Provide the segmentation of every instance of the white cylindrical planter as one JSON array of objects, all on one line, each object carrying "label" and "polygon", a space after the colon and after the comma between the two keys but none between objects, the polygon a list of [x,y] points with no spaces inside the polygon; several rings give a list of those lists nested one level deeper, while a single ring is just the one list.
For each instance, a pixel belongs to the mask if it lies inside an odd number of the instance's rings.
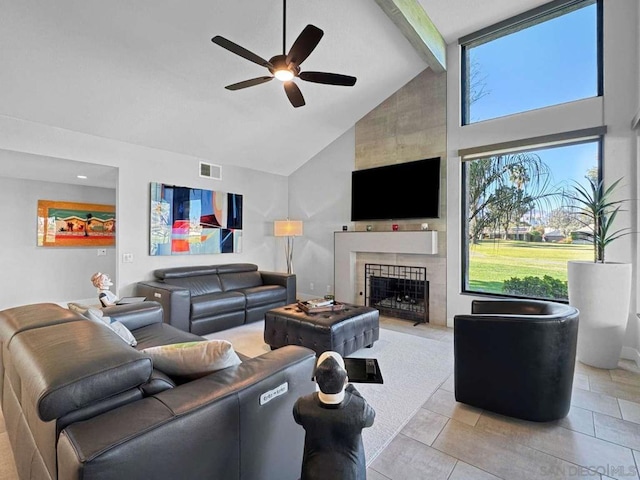
[{"label": "white cylindrical planter", "polygon": [[577,355],[578,360],[585,364],[599,368],[610,369],[617,368],[621,352],[629,314],[631,288],[632,266],[627,263],[603,263],[568,261],[568,282],[569,304],[579,309],[579,321]]}]

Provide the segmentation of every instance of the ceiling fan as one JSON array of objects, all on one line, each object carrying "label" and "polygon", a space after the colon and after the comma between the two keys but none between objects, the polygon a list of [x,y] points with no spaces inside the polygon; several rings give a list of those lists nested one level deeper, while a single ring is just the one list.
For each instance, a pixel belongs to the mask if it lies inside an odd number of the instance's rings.
[{"label": "ceiling fan", "polygon": [[353,86],[357,79],[352,76],[325,72],[301,71],[300,66],[316,47],[324,34],[320,28],[310,24],[306,26],[294,42],[290,50],[286,54],[286,0],[283,0],[283,53],[272,57],[268,61],[248,50],[221,36],[212,37],[212,42],[250,61],[267,68],[272,75],[258,77],[229,85],[224,88],[231,90],[237,90],[261,84],[270,81],[275,77],[283,82],[284,90],[291,104],[295,107],[305,106],[305,100],[299,88],[293,80],[296,76],[305,81],[323,84],[345,86]]}]

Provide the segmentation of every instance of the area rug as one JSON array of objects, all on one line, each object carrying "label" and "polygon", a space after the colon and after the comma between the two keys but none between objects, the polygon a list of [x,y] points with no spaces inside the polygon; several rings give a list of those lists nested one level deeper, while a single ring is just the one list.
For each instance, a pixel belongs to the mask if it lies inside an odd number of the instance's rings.
[{"label": "area rug", "polygon": [[[363,431],[363,438],[368,465],[377,457],[435,391],[453,373],[453,347],[451,343],[433,340],[381,328],[379,341],[371,348],[360,349],[349,357],[377,358],[385,384],[354,384],[363,396],[376,411],[376,418],[373,426]],[[234,345],[235,350],[251,357],[261,355],[270,350],[263,340],[264,321],[250,324],[205,336],[228,340]]]}]

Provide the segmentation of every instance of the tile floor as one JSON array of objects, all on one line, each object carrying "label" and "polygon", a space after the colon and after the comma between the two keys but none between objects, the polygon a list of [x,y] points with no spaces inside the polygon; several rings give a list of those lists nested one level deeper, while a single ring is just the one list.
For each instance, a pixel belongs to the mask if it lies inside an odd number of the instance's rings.
[{"label": "tile floor", "polygon": [[[640,453],[640,369],[632,361],[622,360],[616,370],[603,370],[576,363],[571,409],[568,417],[560,421],[545,423],[528,422],[502,416],[455,402],[452,376],[447,379],[368,468],[368,480],[446,479],[450,480],[609,479],[639,479]],[[447,342],[453,342],[453,329],[423,325],[414,327],[412,323],[384,317],[381,321],[383,327]]]},{"label": "tile floor", "polygon": [[[639,479],[640,453],[640,369],[633,362],[622,360],[616,370],[599,370],[577,362],[571,411],[566,419],[543,424],[512,419],[458,403],[454,399],[452,376],[447,379],[368,468],[368,480],[461,480],[598,479]],[[411,322],[384,317],[381,321],[383,327],[453,344],[453,329],[424,325],[414,327]],[[17,480],[1,413],[0,415],[0,480]]]}]

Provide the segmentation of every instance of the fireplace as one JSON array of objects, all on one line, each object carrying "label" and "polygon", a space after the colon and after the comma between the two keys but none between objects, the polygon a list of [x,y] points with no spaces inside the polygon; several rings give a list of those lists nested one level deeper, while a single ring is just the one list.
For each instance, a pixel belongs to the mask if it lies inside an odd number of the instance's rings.
[{"label": "fireplace", "polygon": [[383,314],[395,317],[413,320],[417,323],[427,323],[429,319],[429,283],[426,279],[426,268],[399,265],[365,264],[365,304],[378,309]]}]

